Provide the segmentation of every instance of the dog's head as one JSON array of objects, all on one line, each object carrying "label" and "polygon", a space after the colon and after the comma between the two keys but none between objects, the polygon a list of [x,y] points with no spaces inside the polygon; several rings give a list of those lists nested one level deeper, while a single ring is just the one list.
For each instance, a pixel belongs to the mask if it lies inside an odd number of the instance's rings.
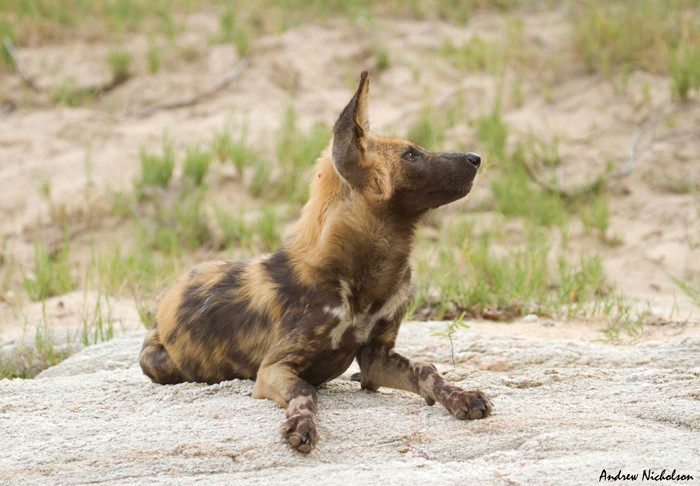
[{"label": "dog's head", "polygon": [[335,123],[332,147],[332,158],[337,173],[353,190],[372,200],[374,206],[379,205],[406,215],[419,215],[429,209],[436,208],[466,196],[470,190],[480,164],[480,156],[474,153],[445,153],[431,152],[407,140],[376,136],[369,134],[368,109],[368,89],[369,83],[367,72],[362,72],[358,89]]}]

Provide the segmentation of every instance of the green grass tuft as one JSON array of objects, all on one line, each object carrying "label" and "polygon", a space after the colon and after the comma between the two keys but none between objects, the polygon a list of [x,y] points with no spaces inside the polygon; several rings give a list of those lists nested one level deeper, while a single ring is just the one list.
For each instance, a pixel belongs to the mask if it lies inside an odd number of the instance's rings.
[{"label": "green grass tuft", "polygon": [[245,31],[237,21],[235,11],[233,6],[229,6],[219,15],[219,34],[217,39],[219,42],[230,43],[235,46],[239,55],[243,56],[250,50],[250,41]]},{"label": "green grass tuft", "polygon": [[237,138],[234,138],[230,129],[224,128],[220,131],[215,132],[214,136],[211,143],[211,150],[217,160],[221,162],[231,161],[235,167],[238,177],[242,178],[247,167],[254,165],[259,158],[258,152],[247,143],[247,130],[244,125],[238,133]]},{"label": "green grass tuft", "polygon": [[116,85],[125,81],[130,76],[131,56],[126,50],[119,48],[111,50],[108,54],[107,59],[112,75],[112,83]]},{"label": "green grass tuft", "polygon": [[146,58],[148,70],[150,74],[156,74],[160,70],[162,63],[162,53],[159,47],[153,37],[149,37],[148,42],[148,46],[146,54]]},{"label": "green grass tuft", "polygon": [[51,101],[54,105],[64,105],[70,107],[75,107],[79,106],[92,97],[92,93],[90,89],[78,87],[75,77],[69,76],[52,86],[50,95]]},{"label": "green grass tuft", "polygon": [[508,130],[506,125],[501,116],[501,103],[499,98],[495,99],[490,112],[476,119],[475,124],[478,139],[480,143],[484,148],[483,150],[490,160],[499,161],[503,161],[506,153],[508,134]]},{"label": "green grass tuft", "polygon": [[[109,301],[109,297],[105,295],[99,294],[98,295],[91,310],[88,306],[87,299],[84,300],[84,304],[83,313],[81,317],[81,342],[84,347],[113,339],[115,335],[114,324],[111,314],[111,307]],[[104,304],[106,309],[102,308]]]},{"label": "green grass tuft", "polygon": [[199,146],[195,146],[188,149],[185,158],[183,172],[185,177],[186,177],[193,182],[195,186],[200,186],[202,185],[212,159],[211,153],[208,151],[203,149]]},{"label": "green grass tuft", "polygon": [[467,313],[463,312],[451,321],[447,321],[443,330],[433,332],[432,335],[447,338],[450,344],[451,356],[453,368],[456,368],[454,352],[454,346],[453,339],[458,330],[471,328],[463,319]]},{"label": "green grass tuft", "polygon": [[389,67],[390,63],[390,56],[389,51],[386,47],[379,45],[373,45],[373,54],[375,61],[375,68],[380,72],[385,70]]},{"label": "green grass tuft", "polygon": [[521,217],[541,225],[548,226],[555,225],[560,226],[567,222],[568,216],[565,204],[560,195],[539,190],[534,186],[524,168],[516,165],[491,180],[491,187],[497,211],[506,216]]},{"label": "green grass tuft", "polygon": [[670,57],[670,72],[672,80],[671,89],[672,95],[682,101],[686,101],[689,97],[691,91],[700,91],[700,45],[694,47],[688,46],[683,46],[672,53]]},{"label": "green grass tuft", "polygon": [[245,219],[242,211],[234,212],[217,207],[214,210],[215,219],[218,227],[221,233],[221,240],[220,244],[223,249],[232,245],[236,245],[245,250],[251,246],[253,238],[253,232],[250,226]]},{"label": "green grass tuft", "polygon": [[419,247],[416,259],[416,310],[437,305],[435,317],[449,317],[465,311],[471,315],[481,315],[488,310],[498,309],[507,318],[533,312],[548,315],[589,314],[588,305],[592,299],[604,299],[611,295],[612,290],[606,282],[600,258],[581,258],[578,265],[572,265],[561,257],[556,266],[550,264],[552,250],[546,231],[532,228],[525,243],[510,245],[502,234],[488,230],[477,232],[470,223],[460,222],[447,228],[446,239],[440,248],[432,251]]},{"label": "green grass tuft", "polygon": [[66,293],[74,288],[70,270],[69,256],[70,248],[68,240],[66,238],[60,248],[54,252],[50,252],[43,243],[36,241],[34,245],[34,264],[33,273],[29,275],[23,274],[23,280],[25,289],[30,298],[35,301],[43,300],[49,297]]},{"label": "green grass tuft", "polygon": [[502,49],[486,41],[476,34],[468,41],[460,45],[456,45],[449,39],[445,39],[438,52],[438,54],[451,60],[456,67],[465,72],[472,73],[478,71],[484,71],[495,72],[503,66],[505,59],[502,53]]},{"label": "green grass tuft", "polygon": [[137,184],[137,189],[148,187],[167,187],[173,175],[175,160],[174,149],[171,143],[165,137],[163,141],[162,152],[160,155],[149,153],[144,150],[140,151],[141,171],[141,177]]},{"label": "green grass tuft", "polygon": [[14,43],[15,41],[14,29],[10,23],[4,19],[0,18],[0,68],[5,67],[11,68],[15,67],[14,62],[10,54],[4,44],[5,37]]},{"label": "green grass tuft", "polygon": [[635,2],[595,0],[583,3],[574,14],[573,38],[575,47],[590,71],[610,75],[618,71],[629,72],[635,69],[641,69],[656,73],[662,73],[667,69],[669,56],[671,52],[686,42],[696,43],[700,41],[695,16],[685,9],[692,3],[681,0],[650,0]]},{"label": "green grass tuft", "polygon": [[424,106],[419,112],[417,117],[409,127],[406,137],[419,145],[428,149],[437,149],[443,145],[446,125],[443,117],[438,117],[432,109],[428,106]]},{"label": "green grass tuft", "polygon": [[257,219],[254,226],[254,231],[257,237],[262,250],[265,251],[273,251],[279,246],[281,239],[280,227],[281,223],[280,217],[278,213],[278,209],[274,207],[265,206]]},{"label": "green grass tuft", "polygon": [[204,246],[212,246],[214,241],[204,208],[203,192],[199,191],[188,193],[176,194],[176,200],[169,200],[157,199],[153,201],[154,217],[148,221],[140,221],[140,231],[142,243],[150,248],[174,256],[182,256],[186,250],[194,250]]},{"label": "green grass tuft", "polygon": [[694,302],[694,304],[700,307],[700,285],[695,286],[689,282],[684,281],[676,277],[671,277],[672,281]]},{"label": "green grass tuft", "polygon": [[603,195],[596,197],[591,201],[580,209],[579,214],[584,227],[587,232],[597,232],[601,238],[606,241],[609,224],[609,205],[607,196]]},{"label": "green grass tuft", "polygon": [[[272,194],[277,198],[282,198],[295,204],[302,204],[308,199],[309,170],[313,165],[329,142],[331,134],[326,127],[318,124],[314,125],[308,130],[302,130],[298,125],[294,110],[290,107],[285,114],[279,137],[277,141],[276,154],[279,165],[279,172],[272,185]],[[265,172],[264,168],[260,169],[260,179]]]}]

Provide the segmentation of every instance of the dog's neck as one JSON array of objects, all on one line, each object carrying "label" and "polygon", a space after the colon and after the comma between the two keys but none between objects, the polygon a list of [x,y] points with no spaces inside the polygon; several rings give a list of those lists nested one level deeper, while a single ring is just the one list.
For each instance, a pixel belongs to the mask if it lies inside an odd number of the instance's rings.
[{"label": "dog's neck", "polygon": [[370,206],[370,202],[359,193],[350,189],[335,170],[331,159],[327,151],[319,160],[311,187],[310,198],[303,211],[295,231],[283,245],[302,281],[307,285],[337,287],[341,281],[352,287],[355,292],[367,295],[367,299],[382,299],[392,294],[408,275],[409,260],[418,219],[406,221],[405,217],[399,218]]}]

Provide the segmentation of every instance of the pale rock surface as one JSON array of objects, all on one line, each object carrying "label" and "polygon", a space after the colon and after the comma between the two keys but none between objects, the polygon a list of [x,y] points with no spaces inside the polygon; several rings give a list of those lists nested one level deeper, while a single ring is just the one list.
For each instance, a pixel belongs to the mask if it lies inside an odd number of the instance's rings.
[{"label": "pale rock surface", "polygon": [[136,363],[144,332],[138,331],[86,349],[32,380],[0,380],[0,484],[191,484],[199,481],[205,484],[466,484],[474,480],[487,484],[596,484],[602,471],[641,474],[644,469],[690,474],[700,481],[700,340],[692,335],[622,347],[602,342],[525,337],[504,332],[461,331],[455,339],[456,370],[451,370],[449,343],[429,334],[442,328],[440,323],[405,323],[397,346],[405,355],[435,360],[448,378],[468,388],[480,388],[492,396],[496,408],[492,418],[460,423],[439,406],[428,407],[419,396],[397,391],[364,392],[346,375],[320,388],[318,427],[321,437],[317,449],[307,456],[293,451],[283,443],[278,431],[284,414],[275,403],[251,398],[252,381],[234,380],[216,385],[188,384],[165,386],[151,384]]}]

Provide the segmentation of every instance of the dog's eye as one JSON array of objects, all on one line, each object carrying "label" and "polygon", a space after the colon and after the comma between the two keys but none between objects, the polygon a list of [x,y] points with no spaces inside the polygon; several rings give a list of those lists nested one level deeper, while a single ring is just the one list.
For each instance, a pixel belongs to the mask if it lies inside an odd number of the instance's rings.
[{"label": "dog's eye", "polygon": [[405,160],[412,161],[418,158],[419,156],[419,152],[415,149],[412,147],[408,147],[404,152],[402,156]]}]

